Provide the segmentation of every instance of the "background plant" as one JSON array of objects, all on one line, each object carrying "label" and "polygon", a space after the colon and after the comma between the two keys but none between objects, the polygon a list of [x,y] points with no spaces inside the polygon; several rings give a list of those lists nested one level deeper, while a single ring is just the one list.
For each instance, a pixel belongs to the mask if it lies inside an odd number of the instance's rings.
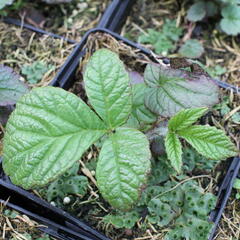
[{"label": "background plant", "polygon": [[187,18],[191,21],[195,22],[205,19],[203,18],[213,17],[217,15],[221,15],[222,18],[219,24],[222,30],[226,33],[230,35],[236,35],[240,33],[240,1],[238,0],[229,0],[209,1],[197,0],[190,8],[188,11]]},{"label": "background plant", "polygon": [[176,21],[174,20],[166,19],[160,31],[157,31],[153,29],[148,29],[146,34],[142,34],[139,38],[138,40],[140,43],[144,43],[151,44],[153,47],[155,52],[166,56],[170,52],[174,51],[176,48],[176,44],[182,34],[183,31],[181,27],[177,27],[176,25]]},{"label": "background plant", "polygon": [[[165,56],[169,55],[169,53],[173,53],[176,50],[178,41],[183,33],[183,29],[182,28],[177,26],[176,20],[165,19],[165,20],[162,26],[161,30],[157,31],[153,29],[148,29],[147,32],[139,36],[138,40],[140,43],[149,44],[152,46],[154,51],[158,54]],[[201,56],[204,51],[204,49],[201,43],[196,39],[189,39],[184,43],[178,51],[181,56],[184,57],[193,58],[197,58]]]},{"label": "background plant", "polygon": [[22,74],[26,76],[26,80],[31,84],[35,84],[39,82],[48,71],[50,71],[54,70],[54,66],[50,65],[47,65],[46,63],[39,61],[35,61],[35,62],[29,65],[24,65],[21,70]]}]

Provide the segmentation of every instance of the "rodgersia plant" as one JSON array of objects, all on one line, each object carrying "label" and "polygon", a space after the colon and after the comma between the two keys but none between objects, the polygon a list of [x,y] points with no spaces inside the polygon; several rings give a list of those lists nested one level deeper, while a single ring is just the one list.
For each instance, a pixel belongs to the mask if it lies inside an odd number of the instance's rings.
[{"label": "rodgersia plant", "polygon": [[208,77],[180,70],[170,70],[151,64],[147,66],[144,78],[145,83],[138,88],[139,92],[131,89],[129,76],[123,64],[116,54],[106,49],[100,49],[94,53],[87,66],[84,76],[86,92],[92,108],[75,95],[59,88],[49,87],[36,88],[22,97],[18,103],[8,122],[4,138],[3,165],[5,171],[14,183],[28,189],[44,185],[52,181],[72,167],[81,157],[84,152],[100,138],[104,140],[99,156],[96,169],[96,175],[98,187],[103,196],[112,206],[121,210],[128,210],[136,204],[143,187],[147,182],[147,177],[151,170],[149,142],[145,134],[135,128],[144,129],[144,125],[154,125],[157,120],[155,114],[166,118],[174,116],[169,122],[165,143],[169,161],[179,173],[182,165],[181,158],[181,145],[179,137],[183,138],[202,154],[212,159],[220,159],[235,155],[236,151],[234,146],[224,133],[212,127],[196,126],[191,126],[207,109],[202,107],[210,106],[218,102],[218,88]]}]

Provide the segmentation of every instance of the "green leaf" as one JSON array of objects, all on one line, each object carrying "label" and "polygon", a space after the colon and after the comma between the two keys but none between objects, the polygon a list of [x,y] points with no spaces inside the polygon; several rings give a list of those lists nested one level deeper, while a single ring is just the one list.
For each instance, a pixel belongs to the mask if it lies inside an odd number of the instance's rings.
[{"label": "green leaf", "polygon": [[171,131],[178,131],[182,129],[184,129],[188,127],[197,121],[208,109],[206,108],[194,108],[192,109],[186,109],[182,110],[169,120],[168,127]]},{"label": "green leaf", "polygon": [[202,45],[198,40],[194,39],[189,39],[191,40],[188,40],[183,44],[179,50],[179,52],[183,57],[192,58],[198,58],[203,54],[204,50],[203,46]]},{"label": "green leaf", "polygon": [[115,226],[113,227],[120,228],[125,228],[129,229],[133,228],[136,223],[140,218],[140,216],[137,210],[133,209],[133,210],[126,212],[117,211],[115,214],[109,214],[103,217],[103,222],[106,224],[111,224]]},{"label": "green leaf", "polygon": [[170,39],[175,42],[179,40],[179,38],[182,34],[183,30],[181,27],[177,27],[177,23],[176,20],[165,19],[165,21],[163,25],[162,32],[162,33]]},{"label": "green leaf", "polygon": [[191,21],[196,22],[201,20],[205,17],[207,13],[206,8],[206,3],[202,1],[200,1],[192,5],[188,11],[187,15],[187,19]]},{"label": "green leaf", "polygon": [[24,65],[21,70],[22,74],[26,75],[26,79],[29,83],[34,84],[38,83],[48,71],[53,70],[54,70],[54,66],[53,65],[49,65],[44,62],[38,61],[36,61],[29,65]]},{"label": "green leaf", "polygon": [[105,122],[110,129],[113,129],[123,124],[127,119],[131,111],[132,100],[131,97],[131,92],[129,76],[118,56],[118,55],[106,49],[100,49],[94,53],[89,62],[87,66],[86,71],[84,76],[84,80],[86,85],[86,91],[91,104],[99,115]]},{"label": "green leaf", "polygon": [[165,145],[168,158],[170,161],[173,168],[179,173],[181,172],[182,162],[182,146],[180,141],[176,134],[169,132],[166,137],[165,140]]},{"label": "green leaf", "polygon": [[0,65],[0,106],[5,106],[15,104],[16,102],[19,98],[20,97],[28,91],[27,87],[19,80],[20,78],[20,76],[13,72],[13,70],[11,68]]},{"label": "green leaf", "polygon": [[218,6],[215,2],[209,1],[207,1],[206,4],[207,17],[211,17],[215,16],[218,12],[219,10]]},{"label": "green leaf", "polygon": [[240,0],[220,0],[222,3],[227,4],[240,4]]},{"label": "green leaf", "polygon": [[154,114],[147,108],[146,107],[144,103],[145,94],[146,86],[145,84],[136,84],[132,86],[133,97],[132,114],[138,121],[140,123],[152,123],[156,121],[157,119],[156,115]]},{"label": "green leaf", "polygon": [[236,35],[240,33],[240,6],[232,5],[227,5],[227,6],[223,8],[221,13],[222,13],[223,18],[220,23],[220,25],[223,31],[228,34],[231,35]]},{"label": "green leaf", "polygon": [[233,188],[234,187],[236,189],[240,190],[240,179],[238,178],[236,178],[234,182]]},{"label": "green leaf", "polygon": [[150,159],[151,155],[149,147],[149,143],[145,135],[137,130],[128,128],[118,128],[115,133],[110,136],[104,143],[100,153],[99,159],[97,165],[96,174],[98,186],[103,197],[114,207],[121,210],[128,210],[135,204],[139,197],[141,192],[141,187],[146,183],[147,175],[150,171]]},{"label": "green leaf", "polygon": [[149,64],[146,69],[144,75],[144,80],[149,88],[147,90],[145,94],[145,105],[153,112],[157,114],[165,117],[169,117],[174,116],[178,112],[183,109],[190,108],[195,108],[212,106],[218,102],[218,87],[212,79],[206,76],[181,70],[166,68],[157,65]]},{"label": "green leaf", "polygon": [[172,20],[166,19],[164,22],[162,29],[160,31],[156,31],[152,29],[148,29],[147,32],[140,36],[138,40],[141,43],[147,43],[152,45],[156,53],[164,55],[167,55],[169,51],[171,51],[175,50],[176,46],[175,41],[176,43],[179,39],[179,38],[182,33],[182,28],[176,26],[176,20]]},{"label": "green leaf", "polygon": [[27,189],[37,186],[41,186],[56,178],[70,168],[95,141],[104,135],[106,126],[88,106],[83,101],[73,94],[59,88],[50,87],[34,88],[30,93],[24,95],[18,103],[7,124],[6,131],[4,138],[3,157],[4,158],[3,165],[5,171],[10,177],[14,184],[20,185]]},{"label": "green leaf", "polygon": [[195,125],[197,126],[190,126],[186,128],[179,131],[178,130],[178,134],[182,137],[190,144],[201,154],[206,157],[210,159],[219,160],[225,159],[229,157],[235,156],[237,153],[237,151],[234,145],[231,141],[225,134],[223,131],[219,130],[214,127],[206,126],[201,126]]},{"label": "green leaf", "polygon": [[0,10],[3,8],[7,5],[11,5],[12,4],[14,0],[1,0],[0,3]]}]

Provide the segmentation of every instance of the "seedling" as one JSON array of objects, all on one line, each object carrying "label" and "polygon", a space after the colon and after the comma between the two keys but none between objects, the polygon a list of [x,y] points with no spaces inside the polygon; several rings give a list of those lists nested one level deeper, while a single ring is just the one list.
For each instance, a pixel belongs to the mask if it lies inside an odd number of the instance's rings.
[{"label": "seedling", "polygon": [[153,29],[148,29],[147,33],[146,34],[142,34],[139,38],[139,42],[141,43],[145,43],[150,44],[153,46],[156,53],[164,55],[168,55],[168,53],[174,51],[176,48],[176,43],[179,39],[179,38],[182,34],[182,28],[176,26],[176,22],[177,21],[173,20],[166,19],[161,30],[160,31],[156,31]]},{"label": "seedling", "polygon": [[34,84],[38,83],[48,71],[53,70],[54,70],[54,66],[50,65],[48,65],[45,63],[40,61],[36,61],[30,65],[24,65],[21,70],[22,74],[26,76],[26,79],[29,83]]},{"label": "seedling", "polygon": [[136,205],[151,169],[149,142],[145,134],[134,128],[127,126],[129,117],[136,119],[140,126],[147,124],[156,124],[157,119],[154,114],[167,118],[174,116],[169,122],[165,138],[166,151],[171,165],[180,173],[182,165],[181,155],[182,149],[179,137],[183,138],[203,155],[209,158],[218,160],[236,155],[236,150],[229,138],[225,136],[223,132],[213,127],[205,126],[191,125],[206,112],[208,106],[218,103],[218,89],[212,80],[204,75],[198,75],[187,71],[166,69],[152,64],[147,66],[144,77],[145,84],[140,87],[144,89],[144,95],[140,99],[132,97],[132,91],[128,74],[123,64],[116,54],[106,49],[100,49],[94,53],[87,66],[84,77],[86,91],[91,108],[75,95],[59,88],[49,87],[36,88],[21,98],[8,122],[4,138],[3,167],[14,183],[28,189],[46,185],[71,168],[81,157],[84,152],[99,139],[104,139],[98,159],[96,170],[97,185],[103,197],[115,208],[126,211]]}]

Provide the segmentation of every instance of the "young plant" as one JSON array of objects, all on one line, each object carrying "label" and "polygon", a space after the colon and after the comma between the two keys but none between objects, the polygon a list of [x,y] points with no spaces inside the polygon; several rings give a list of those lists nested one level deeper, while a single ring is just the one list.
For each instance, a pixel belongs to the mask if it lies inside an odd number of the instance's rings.
[{"label": "young plant", "polygon": [[[21,98],[7,124],[4,140],[3,157],[3,168],[14,183],[28,189],[39,186],[43,186],[69,170],[88,148],[100,138],[103,142],[96,168],[96,175],[98,187],[103,196],[112,206],[121,210],[128,210],[137,202],[150,170],[150,152],[148,139],[143,133],[129,126],[129,119],[136,119],[130,123],[136,122],[137,128],[146,129],[141,125],[150,124],[154,125],[157,120],[153,113],[165,117],[175,116],[170,120],[165,144],[167,153],[173,167],[180,172],[182,164],[181,157],[181,144],[179,140],[179,135],[205,156],[215,159],[222,159],[236,154],[235,148],[229,139],[221,131],[211,127],[191,125],[207,110],[201,107],[210,106],[218,102],[218,89],[214,82],[204,75],[198,75],[187,71],[166,69],[152,64],[147,66],[144,77],[145,84],[133,87],[133,98],[128,74],[123,64],[116,54],[106,49],[101,49],[95,52],[87,65],[84,77],[86,92],[92,109],[75,95],[59,88],[49,87],[36,88]],[[197,107],[197,109],[183,109]]]},{"label": "young plant", "polygon": [[50,65],[48,65],[45,63],[40,61],[36,61],[30,65],[24,65],[21,70],[22,74],[26,76],[26,79],[29,83],[34,84],[38,83],[43,77],[47,72],[54,69],[54,66]]},{"label": "young plant", "polygon": [[28,189],[38,186],[42,186],[55,179],[73,166],[73,165],[91,145],[104,135],[108,136],[103,144],[97,165],[96,174],[98,186],[104,198],[109,201],[112,206],[124,210],[131,208],[137,200],[142,186],[146,183],[147,175],[150,171],[150,153],[148,140],[143,133],[131,128],[121,127],[127,120],[131,112],[132,100],[128,74],[123,65],[116,54],[105,49],[95,52],[87,66],[84,78],[87,94],[90,102],[96,113],[78,97],[59,88],[50,87],[36,88],[21,98],[7,124],[6,133],[4,137],[3,164],[4,169],[14,183]]},{"label": "young plant", "polygon": [[200,21],[207,17],[212,17],[217,15],[221,15],[222,17],[220,24],[221,29],[226,33],[230,35],[236,35],[240,33],[240,1],[238,0],[218,0],[212,1],[198,0],[192,5],[188,11],[188,12],[187,16],[188,20],[195,22]]},{"label": "young plant", "polygon": [[234,145],[224,133],[223,131],[219,130],[214,127],[197,125],[191,125],[194,123],[207,111],[207,108],[196,108],[194,109],[188,109],[182,110],[178,113],[172,118],[170,120],[168,124],[168,132],[165,140],[165,144],[168,157],[172,165],[176,170],[177,172],[181,172],[182,162],[182,146],[179,138],[182,138],[188,142],[197,151],[202,155],[209,159],[216,160],[220,160],[225,159],[230,156],[234,156],[237,150]]},{"label": "young plant", "polygon": [[177,21],[173,20],[166,19],[161,30],[162,31],[156,31],[152,29],[148,29],[148,30],[147,34],[144,34],[139,37],[139,42],[142,43],[152,44],[156,53],[164,55],[168,55],[168,53],[175,50],[176,48],[176,43],[179,39],[179,38],[182,34],[182,30],[181,28],[176,26],[176,22]]}]

